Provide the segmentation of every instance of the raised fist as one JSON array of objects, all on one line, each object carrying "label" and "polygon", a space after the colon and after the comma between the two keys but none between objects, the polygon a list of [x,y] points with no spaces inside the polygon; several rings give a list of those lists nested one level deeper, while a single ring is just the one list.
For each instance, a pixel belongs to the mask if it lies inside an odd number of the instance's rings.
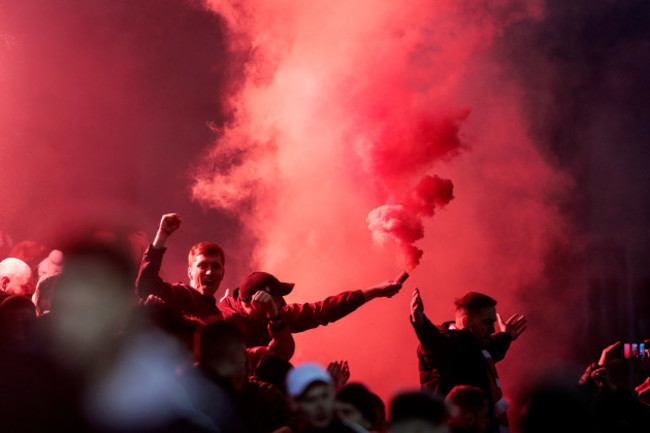
[{"label": "raised fist", "polygon": [[267,317],[270,318],[278,315],[279,311],[274,299],[270,294],[264,291],[257,291],[253,296],[251,300],[251,305],[256,309],[261,310],[265,312]]},{"label": "raised fist", "polygon": [[159,228],[159,230],[163,232],[168,235],[170,235],[176,231],[180,226],[182,221],[178,214],[174,213],[169,213],[171,214],[166,214],[162,216]]}]

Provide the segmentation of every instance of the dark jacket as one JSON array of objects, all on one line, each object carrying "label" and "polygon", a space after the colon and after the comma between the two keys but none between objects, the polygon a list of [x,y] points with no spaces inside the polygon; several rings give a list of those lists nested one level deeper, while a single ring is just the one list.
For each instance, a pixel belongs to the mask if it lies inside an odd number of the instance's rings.
[{"label": "dark jacket", "polygon": [[[490,379],[487,362],[481,351],[482,347],[469,330],[457,330],[449,329],[450,322],[444,324],[440,327],[436,327],[425,317],[422,325],[418,326],[412,323],[420,343],[418,347],[418,355],[420,375],[420,383],[423,389],[428,389],[445,396],[455,385],[470,385],[478,387],[485,391],[488,397],[491,397]],[[504,358],[512,340],[508,333],[498,333],[493,335],[487,349],[495,363]]]},{"label": "dark jacket", "polygon": [[146,300],[149,295],[153,295],[161,299],[175,312],[179,314],[188,314],[203,319],[213,316],[221,317],[220,311],[216,304],[216,299],[212,296],[203,295],[191,287],[183,283],[175,283],[173,284],[163,281],[159,274],[163,256],[167,248],[157,249],[149,246],[143,256],[138,276],[136,282],[136,293],[142,300]]},{"label": "dark jacket", "polygon": [[347,422],[336,416],[328,426],[324,428],[316,428],[312,426],[308,425],[303,429],[298,431],[300,433],[358,433],[364,429],[358,427],[356,428]]},{"label": "dark jacket", "polygon": [[[288,304],[281,309],[280,313],[284,321],[294,333],[304,331],[336,321],[349,314],[365,303],[364,292],[360,291],[345,292],[329,297],[322,301],[302,304]],[[245,343],[247,347],[266,346],[270,341],[266,320],[257,320],[252,318],[245,312],[238,299],[238,288],[230,295],[220,301],[219,307],[225,320],[236,324],[243,330],[245,337]]]}]

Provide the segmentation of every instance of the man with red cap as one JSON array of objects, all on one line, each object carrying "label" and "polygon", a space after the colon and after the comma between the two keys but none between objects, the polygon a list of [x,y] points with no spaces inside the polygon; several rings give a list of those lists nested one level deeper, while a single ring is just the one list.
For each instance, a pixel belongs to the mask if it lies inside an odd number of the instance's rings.
[{"label": "man with red cap", "polygon": [[[246,347],[265,346],[271,341],[266,325],[279,326],[283,323],[289,326],[292,332],[301,332],[336,321],[349,314],[365,303],[375,298],[384,297],[390,298],[400,291],[402,286],[400,282],[388,281],[364,290],[343,292],[319,302],[299,304],[287,304],[283,298],[294,289],[294,283],[281,282],[274,276],[265,272],[254,272],[244,279],[239,288],[234,290],[232,294],[228,294],[221,300],[219,307],[225,320],[236,324],[244,331]],[[273,299],[279,310],[276,317],[267,318],[263,306],[269,299]]]}]

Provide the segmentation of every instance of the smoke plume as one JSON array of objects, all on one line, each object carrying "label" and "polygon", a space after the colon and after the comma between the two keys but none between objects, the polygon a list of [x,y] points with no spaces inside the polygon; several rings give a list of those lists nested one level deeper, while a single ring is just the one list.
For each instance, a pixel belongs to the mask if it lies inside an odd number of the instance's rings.
[{"label": "smoke plume", "polygon": [[[570,187],[570,179],[546,160],[529,136],[520,87],[504,77],[503,64],[491,53],[495,42],[514,23],[531,23],[543,18],[542,2],[388,1],[279,2],[247,1],[234,4],[213,0],[208,4],[225,18],[230,45],[247,57],[244,79],[229,102],[234,117],[223,128],[193,187],[195,199],[237,216],[257,240],[250,270],[265,270],[297,285],[289,300],[296,302],[315,301],[343,290],[361,289],[393,277],[405,266],[422,260],[401,294],[389,300],[375,300],[337,323],[296,335],[297,351],[293,361],[349,359],[353,380],[362,380],[386,399],[397,389],[417,387],[416,340],[408,320],[408,301],[413,283],[422,290],[427,315],[437,324],[452,316],[453,299],[472,289],[497,297],[503,316],[519,311],[539,318],[536,308],[521,301],[528,291],[542,299],[547,286],[546,257],[566,242],[567,224],[557,205]],[[533,364],[525,340],[511,351],[512,365]],[[512,383],[528,372],[503,366]],[[566,334],[559,330],[556,340],[559,348]],[[550,349],[549,357],[561,356],[563,351]],[[373,238],[390,247],[378,246]]]},{"label": "smoke plume", "polygon": [[401,251],[403,256],[405,269],[410,272],[419,264],[423,251],[412,244],[424,236],[423,216],[433,217],[435,208],[441,208],[448,204],[453,198],[453,185],[451,181],[434,176],[426,175],[406,196],[403,203],[395,205],[383,205],[371,211],[366,219],[373,235],[373,239],[381,245],[394,241]]}]

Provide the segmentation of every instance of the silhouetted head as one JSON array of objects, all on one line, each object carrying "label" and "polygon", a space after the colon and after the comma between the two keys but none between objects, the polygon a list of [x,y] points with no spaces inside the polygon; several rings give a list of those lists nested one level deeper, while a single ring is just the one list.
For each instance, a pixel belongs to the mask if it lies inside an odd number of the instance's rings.
[{"label": "silhouetted head", "polygon": [[485,433],[490,424],[491,420],[489,412],[489,405],[487,396],[483,390],[474,386],[464,385],[458,385],[453,388],[447,396],[446,400],[451,406],[451,415],[449,423],[453,430],[457,430],[469,433]]},{"label": "silhouetted head", "polygon": [[200,365],[207,369],[218,378],[220,382],[234,390],[239,390],[245,385],[247,378],[247,354],[244,343],[243,333],[239,327],[234,324],[220,320],[209,321],[197,331],[195,342],[195,356]]},{"label": "silhouetted head", "polygon": [[496,312],[496,300],[486,295],[475,292],[470,292],[455,301],[456,311],[456,327],[459,329],[468,329],[482,346],[487,346],[490,340],[491,335],[495,332]]},{"label": "silhouetted head", "polygon": [[420,392],[409,392],[398,394],[391,403],[391,417],[389,430],[393,433],[447,433],[447,427],[448,411],[443,400],[431,393],[422,391]]},{"label": "silhouetted head", "polygon": [[359,383],[349,383],[340,390],[337,395],[337,412],[340,417],[358,425],[369,431],[372,430],[377,430],[377,427],[380,423],[380,416],[375,395],[368,390],[365,386]]},{"label": "silhouetted head", "polygon": [[254,373],[255,379],[261,381],[272,384],[281,391],[286,394],[286,378],[288,373],[293,367],[290,362],[278,355],[271,353],[262,358],[256,367]]}]

